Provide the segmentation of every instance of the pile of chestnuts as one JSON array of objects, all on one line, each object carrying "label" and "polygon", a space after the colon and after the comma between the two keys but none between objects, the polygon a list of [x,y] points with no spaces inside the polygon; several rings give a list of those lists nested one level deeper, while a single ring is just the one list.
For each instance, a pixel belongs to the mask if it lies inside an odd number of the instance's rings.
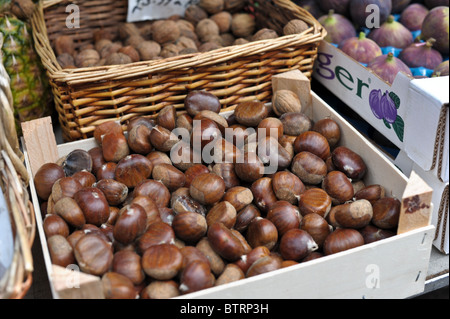
[{"label": "pile of chestnuts", "polygon": [[[34,181],[41,204],[44,230],[52,263],[64,267],[74,264],[83,272],[101,277],[105,298],[169,298],[224,284],[343,251],[395,235],[400,211],[400,200],[386,196],[383,185],[364,185],[363,179],[368,169],[363,157],[340,144],[341,130],[336,121],[326,117],[314,123],[297,107],[278,108],[276,116],[271,106],[257,101],[240,103],[229,117],[220,116],[220,99],[206,91],[192,91],[185,98],[185,111],[177,112],[173,106],[166,106],[155,118],[138,117],[129,121],[126,133],[118,122],[110,121],[97,126],[93,136],[99,145],[87,151],[76,149],[54,163],[43,164],[35,175]],[[291,96],[288,103],[299,103]]]}]

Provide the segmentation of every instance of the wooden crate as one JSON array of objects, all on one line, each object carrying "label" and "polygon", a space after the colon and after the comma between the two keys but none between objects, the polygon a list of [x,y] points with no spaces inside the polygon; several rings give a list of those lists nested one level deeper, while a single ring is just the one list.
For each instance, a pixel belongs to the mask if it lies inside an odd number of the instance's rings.
[{"label": "wooden crate", "polygon": [[[185,295],[179,298],[228,298],[232,299],[279,298],[404,298],[423,292],[435,229],[430,223],[431,190],[414,172],[409,179],[404,175],[376,148],[313,92],[311,104],[306,112],[315,120],[326,117],[334,118],[339,124],[342,131],[341,145],[345,145],[363,156],[369,169],[364,180],[366,184],[380,184],[385,185],[388,195],[402,199],[401,233],[391,238],[311,261],[228,284]],[[30,185],[38,221],[38,227],[52,293],[54,298],[102,298],[100,277],[82,274],[76,274],[72,271],[51,264],[45,236],[43,232],[39,204],[34,185]],[[35,129],[39,139],[25,143],[25,151],[27,167],[32,175],[46,161],[53,161],[74,149],[89,149],[97,145],[92,138],[56,146],[50,124],[36,126],[31,122],[27,130]],[[419,199],[422,208],[412,214],[408,214],[410,198]],[[80,281],[80,288],[71,288],[67,286],[75,274]]]}]

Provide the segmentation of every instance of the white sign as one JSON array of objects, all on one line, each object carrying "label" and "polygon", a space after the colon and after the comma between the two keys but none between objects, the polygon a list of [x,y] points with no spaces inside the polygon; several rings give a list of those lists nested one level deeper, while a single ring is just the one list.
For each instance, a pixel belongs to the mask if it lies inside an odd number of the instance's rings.
[{"label": "white sign", "polygon": [[169,17],[173,15],[177,15],[184,16],[185,11],[187,7],[193,4],[197,4],[200,0],[128,0],[128,11],[127,22],[133,22],[149,20],[164,19]]}]

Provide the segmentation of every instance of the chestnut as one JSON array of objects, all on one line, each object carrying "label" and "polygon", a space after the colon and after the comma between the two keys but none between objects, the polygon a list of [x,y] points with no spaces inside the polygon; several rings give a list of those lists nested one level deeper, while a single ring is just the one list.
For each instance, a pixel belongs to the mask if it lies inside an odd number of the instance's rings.
[{"label": "chestnut", "polygon": [[302,181],[294,174],[288,171],[279,171],[274,174],[272,178],[272,185],[274,193],[278,200],[283,200],[288,202],[292,204],[297,204],[301,194],[305,192],[306,188]]},{"label": "chestnut", "polygon": [[60,216],[70,225],[76,228],[80,228],[84,225],[86,221],[83,212],[77,203],[73,198],[69,197],[64,197],[55,203],[54,209],[54,213]]},{"label": "chestnut", "polygon": [[153,167],[157,166],[156,165],[165,163],[166,164],[172,164],[172,162],[170,158],[166,153],[159,151],[154,150],[147,154],[146,157],[152,164]]},{"label": "chestnut", "polygon": [[217,254],[211,246],[209,241],[207,237],[203,237],[196,245],[195,248],[197,248],[207,259],[209,263],[212,272],[217,276],[219,276],[223,271],[225,267],[225,262],[219,254]]},{"label": "chestnut", "polygon": [[231,262],[238,260],[244,253],[244,249],[240,241],[223,223],[217,222],[209,227],[207,234],[208,240],[211,246],[215,252],[223,258]]},{"label": "chestnut", "polygon": [[333,148],[340,140],[341,133],[340,128],[336,121],[330,118],[323,118],[325,119],[321,119],[314,124],[312,130],[319,133],[324,136],[327,140],[331,148]]},{"label": "chestnut", "polygon": [[208,226],[209,226],[217,222],[221,222],[227,227],[231,229],[235,224],[237,215],[236,210],[232,204],[227,201],[221,201],[212,206],[208,212],[206,216],[206,221]]},{"label": "chestnut", "polygon": [[183,187],[185,184],[186,178],[184,173],[172,165],[168,164],[159,164],[153,167],[152,174],[153,179],[161,181],[168,189],[172,192],[179,188]]},{"label": "chestnut", "polygon": [[169,130],[159,125],[157,125],[151,130],[150,137],[150,141],[154,148],[159,151],[164,152],[169,152],[175,144],[177,144],[179,141],[177,136]]},{"label": "chestnut", "polygon": [[67,238],[61,235],[53,235],[47,239],[47,243],[50,256],[52,264],[57,265],[62,267],[66,267],[70,265],[75,263],[75,259],[72,246],[69,242]]},{"label": "chestnut", "polygon": [[294,149],[295,153],[299,153],[305,151],[312,153],[321,158],[324,162],[330,155],[330,147],[328,142],[326,138],[321,134],[314,131],[307,131],[297,136],[294,142]]},{"label": "chestnut", "polygon": [[207,223],[206,219],[202,215],[192,212],[185,211],[187,212],[181,212],[176,215],[175,216],[172,223],[172,226],[176,236],[180,239],[186,242],[191,243],[195,243],[199,240],[206,234],[207,230]]},{"label": "chestnut", "polygon": [[52,214],[50,214],[45,216],[43,223],[43,229],[46,237],[48,238],[55,235],[60,235],[64,237],[68,237],[69,235],[69,228],[67,224],[63,218],[58,215]]},{"label": "chestnut", "polygon": [[185,182],[184,186],[189,188],[192,181],[195,177],[203,173],[210,173],[209,168],[202,164],[195,164],[187,169],[184,173],[185,177]]},{"label": "chestnut", "polygon": [[235,164],[231,163],[216,163],[212,168],[212,173],[214,173],[222,178],[225,184],[225,189],[227,190],[235,186],[238,186],[240,183],[239,179],[235,171]]},{"label": "chestnut", "polygon": [[155,222],[161,221],[160,210],[156,204],[155,201],[146,196],[136,196],[131,200],[130,204],[137,204],[141,206],[144,210],[146,212],[147,218],[147,225],[149,225]]},{"label": "chestnut", "polygon": [[118,218],[114,226],[113,235],[116,240],[123,244],[131,244],[137,238],[142,235],[145,231],[147,227],[147,215],[144,209],[139,205],[134,203],[125,206],[120,210]]},{"label": "chestnut", "polygon": [[300,213],[304,216],[310,213],[316,213],[325,218],[330,211],[332,203],[331,197],[323,190],[319,188],[312,188],[305,191],[301,196],[299,201],[299,205]]},{"label": "chestnut", "polygon": [[185,246],[179,249],[183,256],[183,264],[182,269],[183,269],[190,263],[195,260],[199,260],[205,262],[209,264],[208,258],[205,255],[201,250],[196,247],[192,246]]},{"label": "chestnut", "polygon": [[254,199],[254,203],[263,213],[267,213],[273,204],[278,200],[275,195],[272,185],[272,179],[268,177],[262,177],[253,183],[250,188],[252,192]]},{"label": "chestnut", "polygon": [[259,138],[264,137],[271,137],[276,139],[277,141],[282,135],[283,137],[284,131],[283,124],[280,120],[280,119],[273,117],[268,117],[262,120],[261,120],[257,127],[257,133]]},{"label": "chestnut", "polygon": [[176,119],[176,128],[181,128],[187,130],[190,134],[192,131],[193,121],[192,117],[189,114],[185,113],[181,113],[183,114],[179,114]]},{"label": "chestnut", "polygon": [[281,268],[282,262],[282,258],[278,256],[274,255],[270,255],[258,259],[250,266],[246,274],[246,277],[251,277],[255,276],[272,271],[276,270]]},{"label": "chestnut", "polygon": [[101,167],[100,166],[96,172],[96,176],[97,180],[98,181],[102,179],[114,179],[115,177],[115,172],[117,165],[117,163],[113,162],[106,162]]},{"label": "chestnut", "polygon": [[178,283],[174,280],[162,281],[155,280],[150,283],[147,287],[145,287],[141,293],[141,299],[168,299],[176,297],[180,295]]},{"label": "chestnut", "polygon": [[64,197],[73,197],[75,193],[82,189],[82,186],[77,179],[76,179],[71,176],[67,176],[62,178],[58,180],[53,184],[52,191],[52,199],[55,203]]},{"label": "chestnut", "polygon": [[192,149],[196,151],[201,151],[208,145],[211,147],[220,139],[222,135],[218,126],[214,121],[207,118],[204,118],[200,120],[193,120],[193,128],[191,134],[191,141]]},{"label": "chestnut", "polygon": [[172,193],[170,205],[176,214],[185,211],[189,211],[197,213],[203,216],[206,216],[207,211],[204,205],[201,204],[190,196],[189,188],[184,188],[179,188],[179,189]]},{"label": "chestnut", "polygon": [[299,261],[309,255],[313,251],[318,250],[318,245],[310,234],[304,230],[296,228],[298,229],[291,229],[288,231],[281,237],[279,250],[281,255],[284,259],[289,260]]},{"label": "chestnut", "polygon": [[241,268],[234,264],[230,263],[228,264],[227,264],[222,274],[219,276],[215,282],[215,286],[217,286],[221,285],[240,280],[245,278],[245,274],[241,269]]},{"label": "chestnut", "polygon": [[116,180],[112,179],[103,179],[94,184],[94,186],[101,190],[105,196],[107,201],[109,205],[114,206],[120,205],[124,202],[128,195],[128,187],[124,184]]},{"label": "chestnut", "polygon": [[158,181],[147,179],[138,184],[134,189],[133,193],[133,197],[142,196],[147,196],[155,202],[158,207],[167,207],[170,201],[171,193],[165,185]]},{"label": "chestnut", "polygon": [[327,173],[327,167],[325,163],[321,158],[310,152],[306,151],[302,151],[294,156],[291,165],[291,170],[302,182],[307,184],[316,185],[321,183],[325,177]]},{"label": "chestnut", "polygon": [[199,202],[204,205],[210,205],[215,203],[221,200],[225,192],[225,183],[221,177],[213,173],[206,173],[198,175],[194,178],[190,186],[190,194],[193,199]]},{"label": "chestnut", "polygon": [[328,194],[332,199],[335,204],[342,204],[352,199],[354,195],[354,191],[353,186],[351,182],[347,176],[343,173],[339,171],[330,171],[325,177],[322,182],[322,187]]},{"label": "chestnut", "polygon": [[305,262],[320,258],[324,256],[323,253],[316,251],[312,251],[314,252],[311,252],[308,256],[301,260],[301,262]]},{"label": "chestnut", "polygon": [[102,124],[97,125],[94,131],[93,135],[96,141],[99,145],[102,145],[103,136],[109,133],[122,133],[123,131],[121,126],[119,122],[113,121],[107,121],[105,122],[100,123]]},{"label": "chestnut", "polygon": [[356,201],[336,206],[335,217],[336,221],[341,227],[358,229],[364,227],[368,225],[372,219],[373,213],[372,206],[369,201],[362,199]]},{"label": "chestnut", "polygon": [[220,100],[216,96],[209,92],[205,91],[191,91],[186,95],[184,102],[184,106],[188,114],[193,117],[198,113],[203,110],[207,110],[212,111],[216,113],[220,113],[221,107]]},{"label": "chestnut", "polygon": [[227,190],[224,195],[223,200],[228,202],[234,207],[237,212],[239,211],[248,205],[252,203],[253,199],[253,195],[250,189],[246,187],[240,186],[236,186]]},{"label": "chestnut", "polygon": [[143,271],[141,263],[141,256],[133,251],[127,250],[123,250],[115,253],[113,257],[112,270],[117,273],[121,274],[127,277],[132,281],[134,285],[138,285],[143,282],[145,278],[145,274]]},{"label": "chestnut", "polygon": [[152,278],[159,280],[169,280],[175,277],[181,269],[183,260],[183,256],[180,251],[181,250],[174,245],[170,244],[161,244],[157,245],[154,245],[145,250],[142,257],[142,267],[145,273]]},{"label": "chestnut", "polygon": [[113,225],[114,225],[118,217],[118,215],[120,210],[119,208],[114,206],[110,206],[110,214],[106,223],[106,224]]},{"label": "chestnut", "polygon": [[304,216],[301,221],[300,225],[300,229],[305,231],[311,235],[313,239],[321,249],[326,238],[331,232],[334,229],[328,223],[325,218],[316,213],[312,213]]},{"label": "chestnut", "polygon": [[95,226],[97,225],[89,224],[85,224],[82,228],[81,230],[86,234],[91,234],[95,235],[99,237],[109,244],[113,243],[112,242],[110,238],[101,228],[101,226],[99,227]]},{"label": "chestnut", "polygon": [[256,217],[249,225],[246,234],[246,238],[251,247],[254,248],[260,246],[264,246],[271,250],[274,248],[278,240],[278,232],[276,227],[268,218]]},{"label": "chestnut", "polygon": [[153,147],[150,141],[149,136],[150,138],[151,129],[144,125],[135,126],[128,132],[127,141],[130,149],[135,153],[146,155],[152,151]]},{"label": "chestnut", "polygon": [[93,185],[96,181],[96,176],[92,173],[84,170],[82,171],[77,172],[71,176],[78,181],[81,185],[83,187],[92,187]]},{"label": "chestnut", "polygon": [[359,154],[354,152],[348,148],[343,146],[338,146],[332,153],[332,161],[336,168],[346,174],[350,178],[354,181],[362,179],[366,173],[367,167],[364,161]]},{"label": "chestnut", "polygon": [[150,247],[156,245],[163,243],[172,244],[175,240],[175,234],[171,226],[161,221],[152,224],[148,226],[146,232],[142,236],[137,239],[137,245],[138,251],[142,253]]},{"label": "chestnut", "polygon": [[249,101],[247,102],[242,102],[237,105],[234,112],[235,117],[237,122],[242,125],[249,127],[257,127],[262,120],[268,117],[269,113],[268,109],[263,102],[253,101]]},{"label": "chestnut", "polygon": [[270,255],[270,251],[267,247],[263,246],[259,246],[254,248],[249,252],[245,255],[242,256],[239,260],[235,262],[236,265],[240,267],[243,272],[246,273],[251,265],[256,261],[261,258]]},{"label": "chestnut", "polygon": [[158,125],[159,125],[171,131],[176,127],[176,120],[177,116],[175,107],[172,105],[167,105],[158,112],[158,115],[156,119]]},{"label": "chestnut", "polygon": [[283,125],[284,130],[284,134],[293,136],[297,136],[307,131],[310,131],[312,127],[312,123],[311,119],[301,112],[288,112],[283,114],[279,118]]},{"label": "chestnut", "polygon": [[382,229],[375,226],[369,224],[369,225],[366,226],[358,230],[360,232],[364,239],[364,243],[367,244],[374,242],[394,236],[395,234],[393,231]]},{"label": "chestnut", "polygon": [[241,232],[241,233],[245,231],[254,218],[259,217],[261,217],[261,214],[259,210],[255,205],[251,204],[250,204],[245,207],[239,211],[236,217],[236,221],[234,227],[237,231]]},{"label": "chestnut", "polygon": [[77,172],[85,170],[86,171],[91,172],[93,163],[90,155],[87,151],[79,149],[75,149],[68,154],[64,159],[62,166],[66,176],[71,176]]},{"label": "chestnut", "polygon": [[300,224],[302,218],[297,207],[293,205],[286,201],[279,201],[274,204],[268,212],[267,217],[275,226],[278,231],[280,237],[289,230],[295,228],[299,228]]},{"label": "chestnut", "polygon": [[186,294],[201,290],[212,287],[214,285],[215,279],[208,264],[204,262],[199,260],[195,260],[187,265],[183,270],[180,275],[180,284],[179,289],[182,294]]},{"label": "chestnut", "polygon": [[131,280],[127,277],[121,274],[114,272],[108,272],[103,275],[101,280],[102,284],[103,292],[105,299],[136,299],[138,294]]},{"label": "chestnut", "polygon": [[223,138],[219,138],[215,144],[213,149],[212,156],[212,160],[216,163],[235,163],[239,161],[242,157],[241,151],[230,142]]},{"label": "chestnut", "polygon": [[99,146],[98,146],[88,150],[89,155],[91,156],[92,162],[92,168],[91,172],[96,176],[97,175],[97,171],[102,165],[106,163],[106,162],[103,157],[103,152],[101,147]]},{"label": "chestnut", "polygon": [[99,236],[94,234],[86,234],[85,236],[81,237],[75,245],[74,252],[76,260],[81,270],[86,273],[98,276],[101,276],[111,268],[113,259],[113,254],[111,245]]},{"label": "chestnut", "polygon": [[225,129],[229,127],[227,120],[218,113],[213,111],[207,110],[203,110],[199,112],[194,116],[193,121],[197,120],[208,119],[214,121],[215,123],[218,127],[222,135],[222,137],[225,133]]},{"label": "chestnut", "polygon": [[258,156],[256,152],[250,152],[245,152],[243,156],[242,162],[240,161],[235,164],[235,172],[239,179],[245,182],[253,182],[263,177],[265,170],[264,164]]},{"label": "chestnut", "polygon": [[123,158],[130,154],[130,150],[129,148],[127,139],[123,133],[124,132],[118,133],[108,133],[103,136],[102,143],[103,156],[106,162],[119,162]]},{"label": "chestnut", "polygon": [[128,132],[129,132],[136,126],[143,125],[147,127],[151,130],[152,130],[155,125],[156,125],[155,120],[151,118],[148,116],[138,116],[129,120],[127,127]]},{"label": "chestnut", "polygon": [[75,193],[74,198],[76,202],[83,212],[87,223],[99,226],[107,221],[109,217],[110,212],[109,205],[104,194],[99,188],[93,187],[84,188]]},{"label": "chestnut", "polygon": [[379,199],[385,197],[385,190],[383,186],[377,184],[371,185],[365,187],[358,191],[353,195],[356,200],[361,199],[365,199],[369,201],[372,205]]},{"label": "chestnut", "polygon": [[138,154],[132,154],[125,157],[118,162],[115,172],[115,179],[120,182],[131,188],[134,187],[144,180],[151,176],[153,168],[152,164],[145,156]]},{"label": "chestnut", "polygon": [[201,154],[193,149],[190,144],[184,141],[180,141],[171,148],[170,153],[171,164],[180,170],[185,171],[192,166],[199,162],[201,158]]},{"label": "chestnut", "polygon": [[[290,153],[284,148],[279,144],[278,140],[270,136],[262,138],[258,138],[257,151],[258,155],[263,164],[270,167],[265,171],[269,173],[274,173],[274,168],[279,169],[283,169],[289,167],[292,161],[292,157]],[[272,169],[272,171],[269,170]]]},{"label": "chestnut", "polygon": [[364,245],[364,239],[360,233],[357,230],[349,228],[339,228],[329,234],[325,240],[323,247],[323,251],[325,255],[329,255],[344,251],[350,249]]},{"label": "chestnut", "polygon": [[392,229],[397,227],[400,215],[401,203],[398,199],[390,197],[384,197],[376,201],[373,205],[373,214],[372,223],[376,226],[383,229]]}]

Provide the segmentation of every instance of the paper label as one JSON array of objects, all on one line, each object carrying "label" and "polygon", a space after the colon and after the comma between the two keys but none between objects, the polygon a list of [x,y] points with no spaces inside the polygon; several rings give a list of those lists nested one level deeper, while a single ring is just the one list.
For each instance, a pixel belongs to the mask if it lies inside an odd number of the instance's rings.
[{"label": "paper label", "polygon": [[165,19],[173,15],[179,15],[183,17],[187,7],[193,4],[197,4],[200,0],[128,0],[128,11],[127,22],[135,22],[140,21],[161,19]]}]

